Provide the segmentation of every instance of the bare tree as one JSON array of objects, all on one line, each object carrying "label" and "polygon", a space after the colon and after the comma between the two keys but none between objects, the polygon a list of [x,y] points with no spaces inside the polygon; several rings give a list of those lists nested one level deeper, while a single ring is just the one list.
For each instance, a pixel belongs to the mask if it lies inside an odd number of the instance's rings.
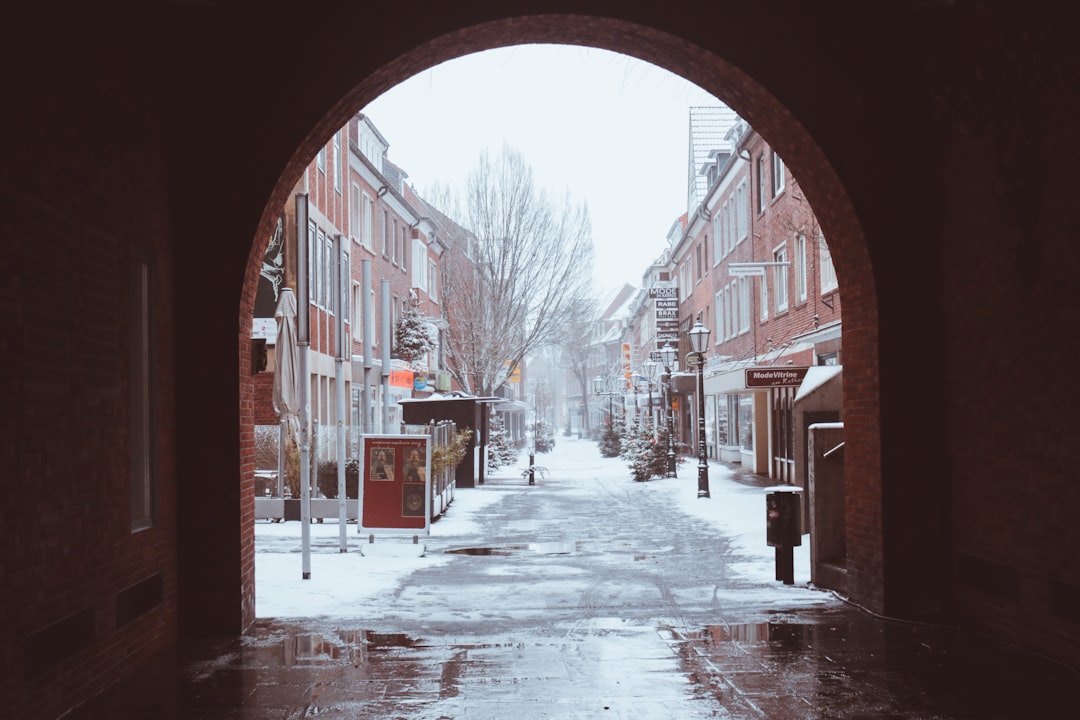
[{"label": "bare tree", "polygon": [[[556,344],[559,355],[560,366],[569,372],[576,381],[582,397],[582,413],[587,423],[589,415],[589,400],[591,389],[591,378],[588,371],[597,364],[595,360],[597,336],[600,317],[596,300],[581,297],[575,304],[579,309],[570,318]],[[572,393],[567,389],[568,396]]]},{"label": "bare tree", "polygon": [[467,183],[464,215],[459,222],[467,230],[466,237],[454,243],[443,258],[441,294],[443,309],[449,328],[446,337],[446,361],[448,370],[467,392],[490,396],[505,384],[525,355],[552,341],[570,317],[581,310],[576,303],[590,283],[592,267],[591,225],[586,205],[573,206],[568,197],[558,206],[534,185],[532,170],[517,153],[506,147],[496,159],[483,154]]}]

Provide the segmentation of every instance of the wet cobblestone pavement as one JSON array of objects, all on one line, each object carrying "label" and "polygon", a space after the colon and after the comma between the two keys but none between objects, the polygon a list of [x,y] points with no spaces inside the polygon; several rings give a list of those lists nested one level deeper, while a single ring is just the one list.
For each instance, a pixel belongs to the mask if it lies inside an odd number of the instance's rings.
[{"label": "wet cobblestone pavement", "polygon": [[[593,444],[581,442],[574,455],[544,459],[551,471],[537,487],[525,487],[518,478],[471,491],[502,494],[482,512],[470,537],[429,538],[428,565],[407,575],[395,589],[331,617],[261,619],[243,636],[183,644],[147,663],[142,671],[71,714],[68,720],[290,720],[300,718],[422,720],[504,720],[622,718],[688,720],[707,718],[799,720],[830,719],[990,720],[1072,717],[1079,676],[1067,668],[969,632],[879,619],[826,592],[803,586],[786,588],[749,571],[747,549],[716,526],[696,521],[672,506],[669,486],[628,482],[622,464],[596,464]],[[719,488],[713,499],[734,508],[736,492],[750,496],[749,514],[763,515],[761,488],[744,475]],[[348,561],[364,569],[362,553],[349,552]]]}]

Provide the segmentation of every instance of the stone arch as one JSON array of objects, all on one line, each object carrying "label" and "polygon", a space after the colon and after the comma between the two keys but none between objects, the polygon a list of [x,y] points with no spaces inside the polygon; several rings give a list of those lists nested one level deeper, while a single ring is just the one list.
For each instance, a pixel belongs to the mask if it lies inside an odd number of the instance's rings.
[{"label": "stone arch", "polygon": [[[796,115],[762,82],[731,62],[688,39],[641,24],[616,19],[562,15],[522,16],[472,24],[431,38],[392,58],[373,72],[357,75],[303,137],[299,137],[267,200],[248,254],[240,303],[241,484],[250,484],[253,410],[244,400],[252,396],[252,378],[247,374],[250,327],[263,244],[302,171],[325,141],[364,105],[398,83],[437,64],[466,54],[508,45],[542,43],[586,45],[633,56],[685,77],[730,105],[781,153],[813,207],[832,252],[844,303],[844,394],[846,490],[863,510],[848,520],[848,534],[859,537],[859,543],[849,543],[848,591],[866,605],[877,610],[884,608],[881,466],[878,361],[878,304],[875,277],[863,230],[850,195],[823,149]],[[243,611],[248,625],[254,618],[253,542],[246,527],[241,560]],[[241,492],[242,502],[250,503],[250,492]],[[250,517],[250,510],[243,509],[240,517]]]}]

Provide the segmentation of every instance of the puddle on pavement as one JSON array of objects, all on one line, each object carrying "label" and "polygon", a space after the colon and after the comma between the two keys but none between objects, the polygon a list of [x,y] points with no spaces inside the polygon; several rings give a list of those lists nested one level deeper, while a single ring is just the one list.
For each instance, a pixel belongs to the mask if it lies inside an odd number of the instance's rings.
[{"label": "puddle on pavement", "polygon": [[551,542],[537,543],[515,544],[495,546],[449,549],[444,552],[451,554],[458,554],[480,556],[511,556],[527,552],[545,555],[552,555],[571,554],[581,550],[581,543]]},{"label": "puddle on pavement", "polygon": [[333,664],[344,662],[355,664],[361,663],[367,653],[403,648],[411,649],[421,646],[419,640],[403,633],[381,633],[369,630],[342,630],[336,632],[334,637],[325,634],[303,633],[288,636],[272,647],[274,655],[280,653],[279,658],[286,666],[301,664],[307,665],[324,663]]}]

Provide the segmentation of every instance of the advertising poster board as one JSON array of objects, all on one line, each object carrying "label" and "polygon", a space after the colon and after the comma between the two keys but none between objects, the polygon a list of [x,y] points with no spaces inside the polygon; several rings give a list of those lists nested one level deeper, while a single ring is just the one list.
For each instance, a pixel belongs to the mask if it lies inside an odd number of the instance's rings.
[{"label": "advertising poster board", "polygon": [[431,439],[429,435],[365,435],[360,438],[361,468],[360,498],[361,508],[358,531],[368,533],[377,531],[389,535],[407,535],[428,534],[430,529],[430,508],[431,494],[430,459]]}]

